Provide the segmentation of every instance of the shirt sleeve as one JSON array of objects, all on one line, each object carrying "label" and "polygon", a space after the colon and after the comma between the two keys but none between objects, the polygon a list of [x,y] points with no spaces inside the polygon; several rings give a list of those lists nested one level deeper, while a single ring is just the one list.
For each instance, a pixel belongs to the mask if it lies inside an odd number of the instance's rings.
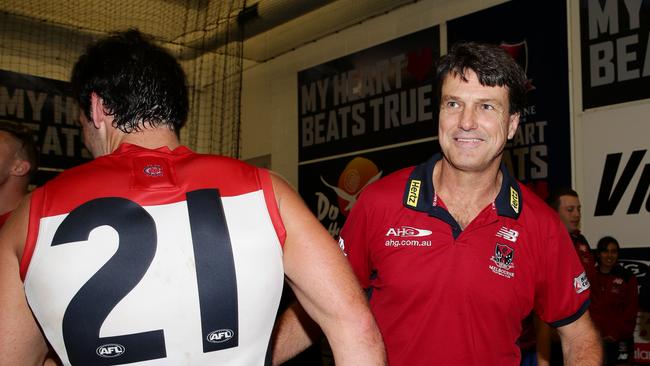
[{"label": "shirt sleeve", "polygon": [[573,246],[571,238],[559,219],[555,218],[548,223],[548,227],[541,230],[542,239],[540,246],[542,252],[539,256],[536,290],[535,309],[540,318],[554,327],[559,327],[570,323],[578,319],[587,309],[589,305],[589,289],[590,285],[584,268]]},{"label": "shirt sleeve", "polygon": [[367,290],[370,286],[370,282],[371,268],[368,250],[368,215],[362,194],[353,207],[349,214],[343,227],[340,232],[339,243],[362,287]]}]

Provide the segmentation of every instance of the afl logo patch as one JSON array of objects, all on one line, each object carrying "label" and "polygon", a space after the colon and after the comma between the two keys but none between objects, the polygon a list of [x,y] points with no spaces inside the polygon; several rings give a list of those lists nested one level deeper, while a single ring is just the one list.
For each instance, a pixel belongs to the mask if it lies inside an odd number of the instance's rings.
[{"label": "afl logo patch", "polygon": [[152,164],[145,166],[143,169],[144,174],[154,177],[159,177],[163,176],[163,170],[161,166],[157,164]]},{"label": "afl logo patch", "polygon": [[227,341],[233,338],[234,337],[234,333],[232,330],[228,329],[220,329],[212,332],[208,334],[206,338],[208,342],[213,343],[222,343]]},{"label": "afl logo patch", "polygon": [[103,358],[112,358],[120,356],[126,352],[125,347],[119,344],[111,343],[112,344],[107,344],[99,346],[96,350],[97,355]]}]

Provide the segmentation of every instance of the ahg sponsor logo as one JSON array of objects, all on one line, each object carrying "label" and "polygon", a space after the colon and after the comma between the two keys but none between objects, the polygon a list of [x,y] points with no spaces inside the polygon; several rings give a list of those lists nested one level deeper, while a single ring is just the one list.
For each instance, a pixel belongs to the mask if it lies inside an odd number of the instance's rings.
[{"label": "ahg sponsor logo", "polygon": [[431,235],[433,231],[406,226],[403,226],[400,228],[390,228],[386,234],[386,236],[410,237],[422,237]]}]

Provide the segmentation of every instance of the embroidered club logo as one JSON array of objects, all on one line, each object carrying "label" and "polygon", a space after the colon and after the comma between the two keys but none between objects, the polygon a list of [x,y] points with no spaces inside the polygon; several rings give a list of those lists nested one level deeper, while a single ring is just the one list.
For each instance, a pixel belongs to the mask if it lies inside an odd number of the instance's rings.
[{"label": "embroidered club logo", "polygon": [[146,166],[145,166],[143,170],[143,171],[146,175],[154,177],[158,177],[163,176],[163,170],[160,164],[150,164]]},{"label": "embroidered club logo", "polygon": [[494,255],[490,258],[495,265],[489,265],[489,267],[494,273],[507,278],[512,278],[515,274],[510,270],[514,268],[514,249],[507,245],[497,243],[495,247]]},{"label": "embroidered club logo", "polygon": [[495,264],[500,267],[506,269],[510,269],[514,267],[513,263],[512,265],[514,254],[514,249],[506,245],[501,244],[497,244],[495,248],[495,254],[492,259]]}]

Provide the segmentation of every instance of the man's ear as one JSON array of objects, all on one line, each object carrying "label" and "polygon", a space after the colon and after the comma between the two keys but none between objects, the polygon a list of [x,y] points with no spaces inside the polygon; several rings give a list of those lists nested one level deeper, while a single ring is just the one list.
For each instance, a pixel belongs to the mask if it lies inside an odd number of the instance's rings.
[{"label": "man's ear", "polygon": [[520,113],[514,113],[516,114],[511,114],[509,117],[508,136],[508,140],[512,139],[514,136],[518,127],[518,126],[520,119]]},{"label": "man's ear", "polygon": [[106,116],[106,112],[103,105],[103,99],[94,92],[91,95],[91,105],[90,109],[91,115],[91,121],[95,127],[95,128],[99,129],[101,124],[103,123]]},{"label": "man's ear", "polygon": [[29,161],[18,158],[16,158],[12,167],[11,171],[12,175],[18,176],[23,177],[21,176],[26,176],[30,171],[31,165]]}]

